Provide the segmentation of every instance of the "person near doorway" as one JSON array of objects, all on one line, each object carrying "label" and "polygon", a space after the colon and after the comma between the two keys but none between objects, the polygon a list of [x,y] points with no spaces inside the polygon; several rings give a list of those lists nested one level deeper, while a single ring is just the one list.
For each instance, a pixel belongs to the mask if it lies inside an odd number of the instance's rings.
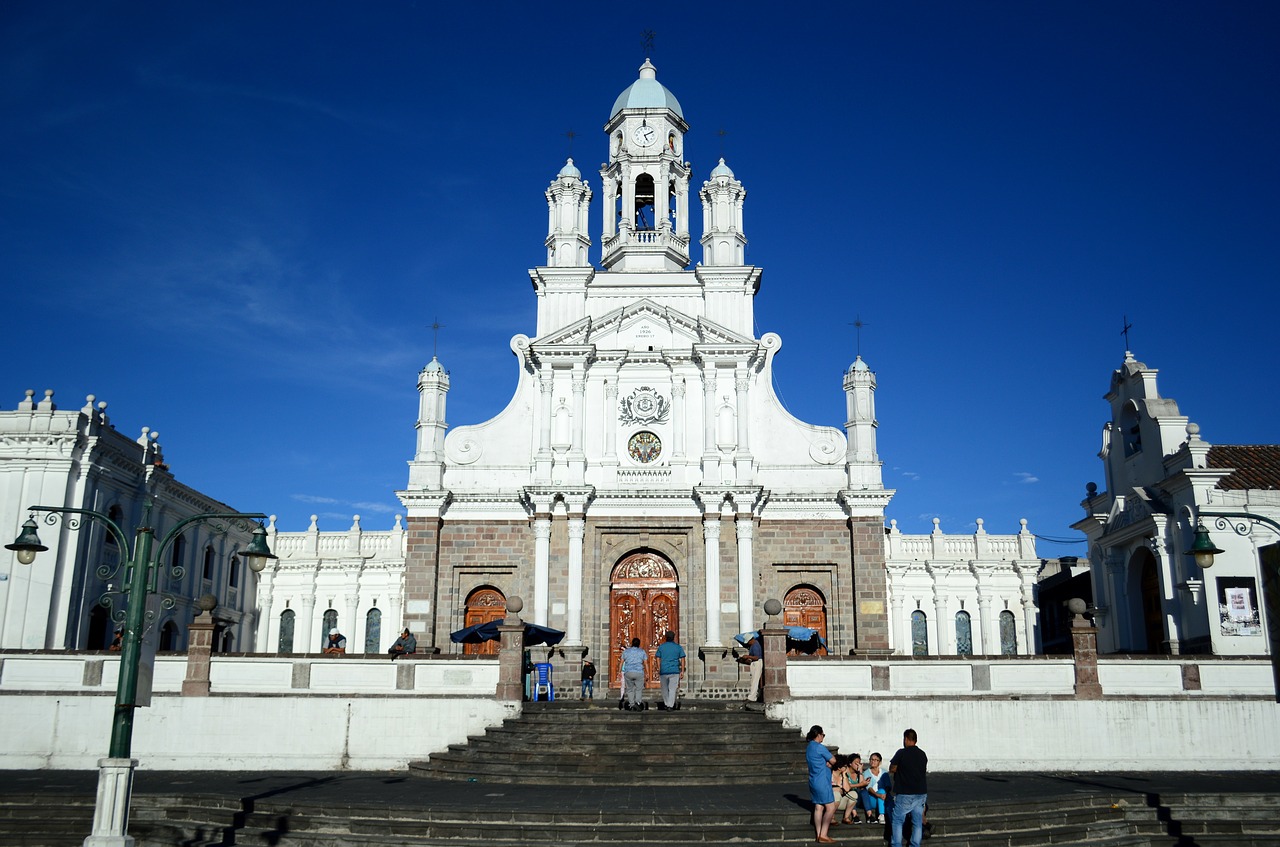
[{"label": "person near doorway", "polygon": [[402,633],[391,646],[388,651],[390,657],[393,661],[400,656],[415,654],[417,644],[416,637],[412,635],[409,629],[405,628]]},{"label": "person near doorway", "polygon": [[676,641],[674,631],[668,630],[665,635],[664,643],[657,648],[656,655],[659,661],[660,690],[662,698],[658,705],[658,710],[678,710],[677,696],[679,682],[685,670],[686,651]]},{"label": "person near doorway", "polygon": [[747,642],[748,652],[739,658],[740,663],[748,665],[750,673],[749,683],[745,703],[759,702],[763,701],[761,686],[763,671],[763,646],[760,632],[754,632]]},{"label": "person near doorway", "polygon": [[339,629],[335,627],[330,630],[327,643],[323,649],[323,654],[340,655],[345,654],[346,650],[347,639],[341,633]]},{"label": "person near doorway", "polygon": [[625,688],[624,693],[627,710],[643,710],[642,693],[644,681],[644,667],[648,657],[647,652],[640,647],[640,638],[632,638],[631,646],[624,650],[621,655],[622,668]]},{"label": "person near doorway", "polygon": [[113,638],[108,648],[109,651],[118,652],[122,650],[122,630],[117,629],[114,634]]},{"label": "person near doorway", "polygon": [[917,732],[909,728],[904,731],[903,746],[891,758],[889,771],[892,776],[894,799],[891,825],[892,847],[902,847],[902,827],[905,819],[908,815],[912,818],[911,847],[920,847],[923,832],[924,814],[927,801],[927,755],[917,745]]},{"label": "person near doorway", "polygon": [[593,663],[589,659],[584,659],[581,672],[581,699],[593,699],[594,695],[594,679],[596,675],[596,669]]}]

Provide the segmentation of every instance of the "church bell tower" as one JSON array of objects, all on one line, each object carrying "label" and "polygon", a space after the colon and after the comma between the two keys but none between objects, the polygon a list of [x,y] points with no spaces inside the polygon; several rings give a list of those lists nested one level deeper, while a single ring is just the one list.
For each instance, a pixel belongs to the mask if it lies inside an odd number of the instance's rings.
[{"label": "church bell tower", "polygon": [[656,68],[646,59],[639,71],[639,79],[618,95],[605,128],[610,140],[609,160],[601,170],[603,199],[602,263],[609,271],[679,271],[689,265],[689,165],[683,161],[683,135],[688,129],[678,100],[656,78]]}]

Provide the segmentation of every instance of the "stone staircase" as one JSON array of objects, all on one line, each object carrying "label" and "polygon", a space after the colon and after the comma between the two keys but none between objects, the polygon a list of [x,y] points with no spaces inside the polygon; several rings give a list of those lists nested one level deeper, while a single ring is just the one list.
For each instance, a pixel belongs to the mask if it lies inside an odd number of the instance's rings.
[{"label": "stone staircase", "polygon": [[763,782],[804,784],[803,734],[766,717],[762,711],[746,711],[739,702],[709,701],[684,701],[678,711],[618,711],[615,700],[526,703],[523,715],[430,757],[427,762],[410,762],[413,773],[443,780],[524,784],[724,785],[744,774]]},{"label": "stone staircase", "polygon": [[[713,809],[689,808],[688,802],[664,811],[661,803],[606,809],[556,808],[549,790],[543,812],[478,795],[474,806],[429,807],[431,782],[421,779],[423,804],[401,807],[318,804],[286,801],[226,802],[212,797],[137,795],[130,830],[139,847],[227,847],[231,845],[273,845],[277,847],[437,847],[465,845],[545,845],[632,847],[654,844],[717,847],[813,843],[806,810],[797,802],[733,805],[732,794],[720,795]],[[1099,795],[1017,802],[1001,801],[961,807],[938,805],[931,810],[932,834],[926,843],[933,847],[1190,847],[1215,845],[1280,846],[1280,810],[1274,795],[1210,794],[1170,798],[1155,806]],[[0,800],[0,844],[21,847],[69,847],[82,843],[91,814],[92,800],[69,803],[45,796],[17,804],[11,796]],[[881,847],[884,827],[861,825],[834,828],[833,835],[840,843]],[[1185,809],[1195,815],[1187,820],[1172,817]]]}]

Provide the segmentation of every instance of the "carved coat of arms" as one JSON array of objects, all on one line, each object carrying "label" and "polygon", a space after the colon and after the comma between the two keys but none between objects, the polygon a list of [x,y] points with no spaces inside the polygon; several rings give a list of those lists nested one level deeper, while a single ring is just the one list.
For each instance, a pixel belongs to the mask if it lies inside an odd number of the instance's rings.
[{"label": "carved coat of arms", "polygon": [[670,402],[650,387],[639,387],[620,401],[620,422],[624,425],[643,425],[666,422],[670,414]]}]

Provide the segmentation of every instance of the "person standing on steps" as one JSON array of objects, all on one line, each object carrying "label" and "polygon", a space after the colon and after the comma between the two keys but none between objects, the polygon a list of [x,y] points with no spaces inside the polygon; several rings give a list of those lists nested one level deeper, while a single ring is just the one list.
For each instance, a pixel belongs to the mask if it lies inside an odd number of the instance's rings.
[{"label": "person standing on steps", "polygon": [[590,660],[584,659],[581,672],[581,699],[593,699],[593,693],[594,679],[596,675],[596,669],[594,665]]},{"label": "person standing on steps", "polygon": [[642,692],[644,681],[644,666],[648,658],[647,652],[640,647],[640,638],[632,638],[631,646],[624,650],[621,655],[622,668],[625,687],[624,695],[627,702],[627,709],[639,711],[643,708],[642,701]]},{"label": "person standing on steps", "polygon": [[835,812],[836,805],[832,782],[833,767],[836,757],[823,743],[825,734],[821,726],[813,725],[807,734],[806,758],[810,796],[814,805],[813,820],[817,843],[837,843],[828,834]]},{"label": "person standing on steps", "polygon": [[686,654],[682,646],[676,643],[674,631],[667,630],[664,643],[658,647],[655,654],[659,661],[660,690],[662,698],[658,705],[659,710],[673,710],[678,709],[677,697],[678,685],[685,669]]},{"label": "person standing on steps", "polygon": [[760,633],[756,631],[747,642],[748,652],[739,658],[739,662],[749,666],[750,678],[748,689],[744,706],[753,702],[763,702],[762,692],[760,691],[763,671],[763,645]]},{"label": "person standing on steps", "polygon": [[924,810],[927,803],[927,755],[917,745],[917,734],[913,728],[904,730],[903,747],[896,752],[890,762],[889,772],[892,776],[894,799],[891,823],[892,829],[892,847],[902,847],[902,827],[905,819],[909,814],[912,819],[911,847],[920,847],[923,831]]}]

